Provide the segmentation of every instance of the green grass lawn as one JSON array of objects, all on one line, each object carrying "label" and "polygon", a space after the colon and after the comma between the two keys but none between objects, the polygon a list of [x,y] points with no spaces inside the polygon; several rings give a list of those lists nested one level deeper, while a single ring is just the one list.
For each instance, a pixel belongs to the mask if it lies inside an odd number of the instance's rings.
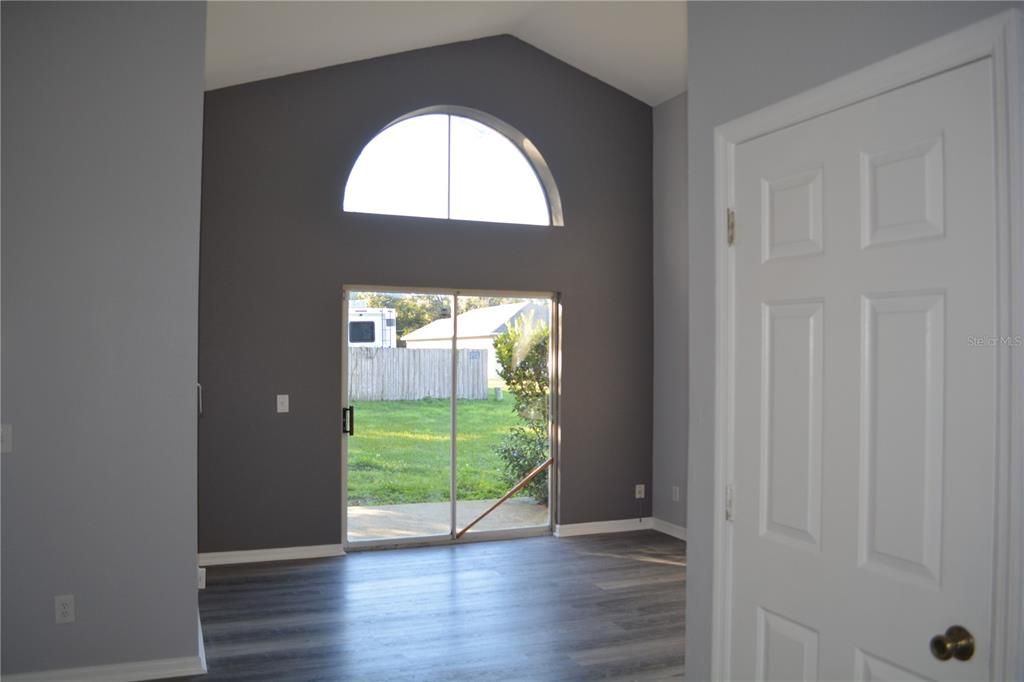
[{"label": "green grass lawn", "polygon": [[[348,499],[350,505],[371,505],[447,501],[449,497],[450,405],[448,399],[427,399],[416,401],[355,401],[355,435],[349,439]],[[470,500],[498,498],[508,489],[502,477],[503,463],[494,450],[518,419],[513,410],[514,402],[508,394],[502,402],[494,401],[492,390],[490,400],[457,400],[458,420],[458,450],[457,475],[459,499]]]}]

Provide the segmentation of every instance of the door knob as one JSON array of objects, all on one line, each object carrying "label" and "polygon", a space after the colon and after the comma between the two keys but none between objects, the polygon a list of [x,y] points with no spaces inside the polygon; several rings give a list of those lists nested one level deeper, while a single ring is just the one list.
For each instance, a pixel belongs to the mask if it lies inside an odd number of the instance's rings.
[{"label": "door knob", "polygon": [[973,635],[965,628],[959,625],[953,625],[943,634],[935,635],[930,642],[930,649],[935,658],[941,661],[946,661],[952,658],[962,661],[967,661],[973,656],[975,647]]}]

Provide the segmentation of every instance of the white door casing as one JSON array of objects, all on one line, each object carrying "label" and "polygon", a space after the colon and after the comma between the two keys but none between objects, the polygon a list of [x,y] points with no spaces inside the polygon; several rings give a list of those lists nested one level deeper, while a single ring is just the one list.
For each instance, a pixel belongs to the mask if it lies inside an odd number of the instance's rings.
[{"label": "white door casing", "polygon": [[[1021,545],[1022,385],[1019,365],[1011,367],[1011,345],[997,339],[1022,334],[1023,306],[1008,295],[1024,278],[1021,244],[1020,13],[1013,10],[716,129],[716,190],[719,214],[715,573],[713,674],[716,679],[1000,679],[1020,676]],[[968,627],[978,644],[972,660],[940,662],[929,653],[929,639],[955,623]],[[725,243],[726,210],[735,210],[736,244]]]}]

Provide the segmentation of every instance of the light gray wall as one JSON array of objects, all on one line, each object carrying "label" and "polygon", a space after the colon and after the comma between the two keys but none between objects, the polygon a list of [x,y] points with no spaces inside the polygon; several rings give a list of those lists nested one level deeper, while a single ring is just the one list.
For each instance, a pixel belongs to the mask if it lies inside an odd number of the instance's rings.
[{"label": "light gray wall", "polygon": [[[14,425],[13,452],[2,456],[2,656],[4,673],[197,655],[195,402],[198,253],[205,4],[17,3],[2,4],[2,238],[2,421]],[[53,596],[68,592],[76,595],[77,623],[55,626]]]},{"label": "light gray wall", "polygon": [[[653,379],[653,514],[656,518],[686,527],[687,450],[688,440],[688,268],[687,199],[687,99],[684,93],[654,108],[654,218],[653,251],[654,341],[655,373]],[[672,487],[679,486],[679,501],[672,501]]]},{"label": "light gray wall", "polygon": [[690,411],[687,608],[687,677],[697,680],[708,679],[710,668],[712,569],[715,303],[714,296],[713,196],[714,190],[713,134],[714,127],[936,37],[1018,3],[968,2],[696,2],[689,4],[689,165],[694,170],[689,177]]},{"label": "light gray wall", "polygon": [[[562,292],[561,494],[557,522],[570,524],[650,515],[650,498],[637,504],[633,484],[651,482],[652,318],[652,121],[652,108],[512,37],[500,36],[389,56],[209,92],[206,99],[201,260],[200,377],[205,391],[199,436],[199,531],[201,552],[337,543],[340,539],[341,288],[345,284],[549,291]],[[345,179],[360,150],[378,130],[403,114],[436,104],[465,105],[497,116],[528,136],[544,156],[558,184],[564,208],[565,227],[547,228],[342,213],[340,206]],[[274,394],[290,393],[290,414],[274,414]]]}]

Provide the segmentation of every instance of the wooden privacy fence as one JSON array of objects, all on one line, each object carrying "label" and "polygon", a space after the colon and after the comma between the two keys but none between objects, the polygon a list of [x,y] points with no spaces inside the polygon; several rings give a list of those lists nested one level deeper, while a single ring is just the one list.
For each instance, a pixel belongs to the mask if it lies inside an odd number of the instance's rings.
[{"label": "wooden privacy fence", "polygon": [[[365,347],[349,347],[349,395],[351,400],[417,400],[425,398],[450,398],[452,386],[451,377],[452,368],[451,351],[446,349],[373,348]],[[487,373],[487,351],[478,349],[459,349],[458,354],[458,376],[457,399],[488,399]]]}]

